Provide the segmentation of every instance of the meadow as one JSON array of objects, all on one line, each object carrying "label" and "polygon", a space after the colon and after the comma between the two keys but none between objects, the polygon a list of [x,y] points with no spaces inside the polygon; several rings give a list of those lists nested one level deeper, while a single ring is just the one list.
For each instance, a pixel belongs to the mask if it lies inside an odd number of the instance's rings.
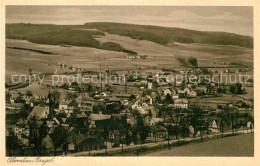
[{"label": "meadow", "polygon": [[[60,26],[56,25],[18,24],[6,24],[6,82],[10,81],[10,77],[14,74],[28,74],[29,69],[32,69],[33,73],[59,73],[72,72],[71,70],[58,68],[58,63],[63,63],[69,66],[82,68],[92,71],[99,71],[102,63],[101,69],[103,71],[107,68],[111,70],[124,72],[136,70],[138,66],[143,68],[139,71],[148,71],[150,70],[157,71],[163,68],[182,70],[186,68],[179,60],[180,58],[185,59],[192,57],[198,59],[198,66],[210,66],[234,63],[242,63],[253,66],[253,54],[252,45],[249,44],[253,38],[226,33],[214,33],[194,31],[189,30],[149,26],[141,26],[124,24],[120,24],[92,23],[94,24]],[[237,41],[244,40],[239,44],[235,42],[225,43],[220,42],[220,37],[234,39]],[[144,59],[129,59],[128,56],[135,54],[148,57]],[[178,35],[192,38],[193,42],[186,42],[178,39]],[[198,40],[201,35],[205,36]],[[233,44],[236,46],[227,45],[225,44]],[[215,42],[211,41],[216,37]],[[145,31],[148,32],[140,35]]]}]

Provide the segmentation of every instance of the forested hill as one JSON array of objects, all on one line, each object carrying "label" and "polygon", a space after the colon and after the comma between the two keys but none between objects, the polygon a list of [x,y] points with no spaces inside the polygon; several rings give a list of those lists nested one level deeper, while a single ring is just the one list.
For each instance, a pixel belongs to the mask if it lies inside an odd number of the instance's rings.
[{"label": "forested hill", "polygon": [[[100,49],[118,51],[122,51],[127,53],[131,53],[136,54],[133,51],[123,48],[120,44],[111,42],[105,43],[101,43],[94,37],[105,35],[104,32],[125,36],[128,36],[134,39],[141,40],[146,40],[154,42],[163,45],[168,46],[174,42],[185,43],[197,43],[217,45],[233,45],[242,47],[253,48],[253,38],[248,36],[244,36],[230,33],[220,32],[206,32],[190,30],[178,28],[171,28],[155,26],[141,25],[128,24],[114,23],[87,23],[83,25],[60,25],[38,24],[6,24],[6,39],[16,39],[27,40],[34,43],[56,45],[69,45],[85,47],[91,47]],[[95,29],[99,31],[87,30],[90,29]]]},{"label": "forested hill", "polygon": [[159,26],[141,25],[130,24],[114,23],[98,22],[96,23],[88,23],[84,24],[86,28],[92,28],[97,29],[101,31],[110,33],[124,36],[128,36],[134,39],[142,40],[146,40],[158,43],[163,45],[167,45],[172,42],[187,43],[197,43],[217,45],[233,45],[242,47],[253,48],[253,38],[248,36],[244,36],[231,33],[221,32],[206,32],[177,28],[161,27]]}]

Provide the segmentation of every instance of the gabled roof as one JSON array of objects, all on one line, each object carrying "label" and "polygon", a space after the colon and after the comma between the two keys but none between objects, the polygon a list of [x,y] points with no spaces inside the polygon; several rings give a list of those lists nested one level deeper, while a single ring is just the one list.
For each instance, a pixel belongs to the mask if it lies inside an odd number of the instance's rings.
[{"label": "gabled roof", "polygon": [[71,100],[65,100],[61,102],[59,103],[63,105],[69,105],[67,104],[71,103]]},{"label": "gabled roof", "polygon": [[20,119],[16,124],[16,127],[20,126],[21,127],[29,128],[28,124],[28,120],[24,120]]},{"label": "gabled roof", "polygon": [[166,89],[162,91],[166,92],[171,92],[171,90],[169,89]]},{"label": "gabled roof", "polygon": [[21,95],[16,93],[14,94],[12,94],[10,98],[12,99],[16,99]]},{"label": "gabled roof", "polygon": [[114,96],[108,99],[110,100],[108,101],[113,102],[119,102],[120,100],[116,97]]},{"label": "gabled roof", "polygon": [[128,98],[133,94],[119,93],[121,94],[116,94],[116,97],[121,97]]},{"label": "gabled roof", "polygon": [[178,90],[179,95],[180,94],[184,94],[186,92],[183,90]]},{"label": "gabled roof", "polygon": [[36,106],[35,106],[30,114],[29,113],[28,119],[34,117],[35,115],[35,117],[40,119],[44,118],[44,116],[47,112],[47,108],[46,107]]},{"label": "gabled roof", "polygon": [[76,118],[86,118],[87,117],[85,113],[83,112],[81,113],[76,115]]},{"label": "gabled roof", "polygon": [[167,129],[161,126],[157,125],[153,126],[151,126],[151,131],[154,131],[158,132],[163,131],[163,132],[167,131]]},{"label": "gabled roof", "polygon": [[111,115],[106,115],[101,113],[97,114],[91,113],[89,117],[89,119],[95,121],[100,120],[104,120],[112,118],[111,117]]},{"label": "gabled roof", "polygon": [[188,100],[186,99],[176,99],[174,103],[177,104],[182,104],[180,103],[184,104],[188,104]]},{"label": "gabled roof", "polygon": [[78,145],[79,144],[86,140],[86,138],[87,138],[85,134],[80,134],[74,131],[73,131],[69,134],[68,138],[68,142],[70,143],[74,143]]},{"label": "gabled roof", "polygon": [[148,117],[144,120],[147,122],[148,122],[152,121],[156,123],[163,122],[163,118],[156,118],[154,117],[150,118],[152,117]]}]

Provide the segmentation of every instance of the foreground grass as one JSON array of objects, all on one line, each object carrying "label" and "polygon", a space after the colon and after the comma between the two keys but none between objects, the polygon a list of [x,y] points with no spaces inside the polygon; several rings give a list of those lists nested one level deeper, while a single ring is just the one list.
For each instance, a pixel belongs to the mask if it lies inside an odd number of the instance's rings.
[{"label": "foreground grass", "polygon": [[231,156],[235,157],[236,156],[240,156],[253,157],[254,155],[254,135],[255,134],[251,133],[249,134],[245,134],[234,136],[228,137],[221,139],[216,139],[208,141],[201,143],[197,143],[179,147],[173,148],[171,150],[167,150],[159,151],[151,153],[147,153],[144,155],[149,156],[220,156],[226,157],[228,156],[232,157]]},{"label": "foreground grass", "polygon": [[224,156],[254,156],[254,133],[248,134],[242,134],[233,136],[229,135],[223,138],[218,137],[210,138],[204,138],[204,142],[201,142],[200,139],[194,140],[189,142],[185,141],[181,141],[171,144],[170,151],[167,144],[163,145],[159,145],[155,147],[144,147],[140,148],[126,149],[122,152],[116,151],[118,152],[108,152],[107,154],[103,153],[96,154],[90,156]]}]

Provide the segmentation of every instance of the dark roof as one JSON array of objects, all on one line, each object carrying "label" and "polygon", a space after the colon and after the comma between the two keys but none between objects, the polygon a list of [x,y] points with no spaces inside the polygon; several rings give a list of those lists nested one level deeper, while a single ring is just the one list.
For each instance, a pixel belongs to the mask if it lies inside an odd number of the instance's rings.
[{"label": "dark roof", "polygon": [[97,114],[91,113],[89,117],[89,119],[94,121],[99,120],[104,120],[112,118],[111,117],[111,115],[106,115],[101,113]]},{"label": "dark roof", "polygon": [[151,126],[151,131],[155,131],[158,132],[163,131],[167,131],[167,129],[159,125],[154,125],[156,126]]}]

